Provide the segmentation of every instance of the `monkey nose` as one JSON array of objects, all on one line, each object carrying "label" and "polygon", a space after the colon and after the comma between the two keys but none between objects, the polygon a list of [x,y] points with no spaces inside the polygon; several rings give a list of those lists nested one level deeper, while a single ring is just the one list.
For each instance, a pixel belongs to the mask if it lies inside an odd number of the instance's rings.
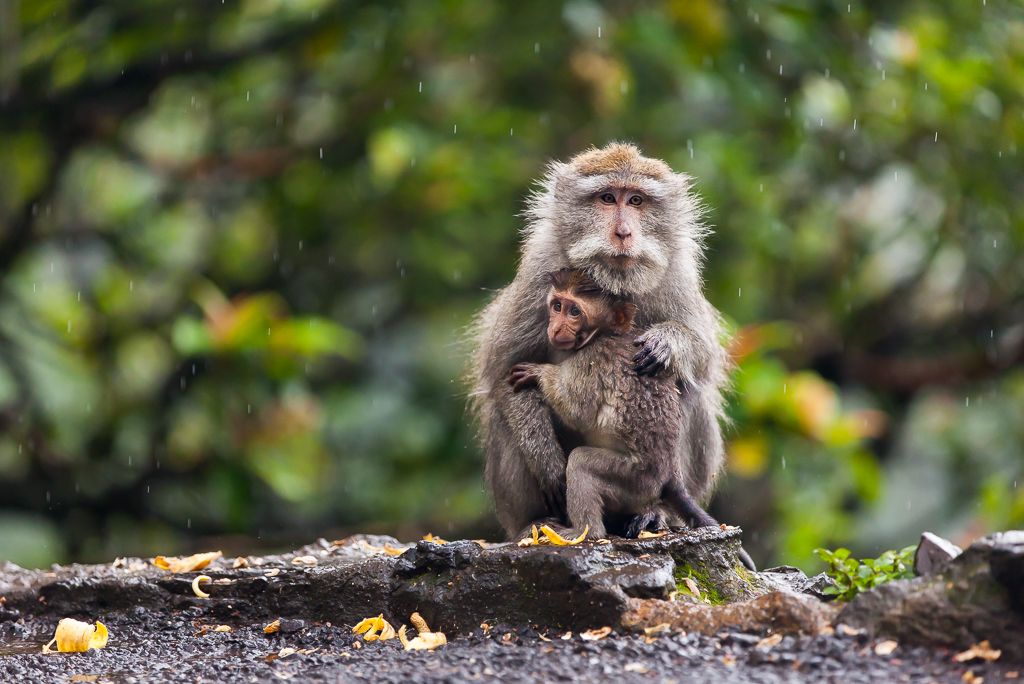
[{"label": "monkey nose", "polygon": [[617,227],[614,234],[618,238],[623,241],[632,236],[631,230],[626,227]]}]

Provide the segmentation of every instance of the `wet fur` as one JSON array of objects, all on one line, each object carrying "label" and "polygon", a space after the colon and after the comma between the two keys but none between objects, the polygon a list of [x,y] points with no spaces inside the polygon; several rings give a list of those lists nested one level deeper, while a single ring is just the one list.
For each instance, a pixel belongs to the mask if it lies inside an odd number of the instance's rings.
[{"label": "wet fur", "polygon": [[[549,288],[548,273],[569,267],[585,269],[604,289],[638,304],[637,327],[646,331],[641,337],[667,364],[666,375],[681,384],[679,430],[683,436],[676,459],[686,487],[700,502],[709,498],[724,460],[720,427],[727,364],[719,315],[703,296],[700,271],[706,230],[701,221],[701,210],[686,175],[673,173],[664,162],[643,157],[634,145],[614,144],[585,152],[566,163],[553,162],[528,203],[521,258],[515,279],[498,293],[473,324],[475,349],[471,374],[471,404],[486,457],[485,476],[501,526],[512,539],[533,521],[565,519],[565,477],[567,457],[549,410],[536,390],[513,393],[506,380],[509,369],[518,362],[548,362],[545,300]],[[651,199],[630,255],[636,262],[624,271],[607,264],[607,237],[593,226],[600,222],[590,197],[603,187],[617,184],[638,187]]]}]

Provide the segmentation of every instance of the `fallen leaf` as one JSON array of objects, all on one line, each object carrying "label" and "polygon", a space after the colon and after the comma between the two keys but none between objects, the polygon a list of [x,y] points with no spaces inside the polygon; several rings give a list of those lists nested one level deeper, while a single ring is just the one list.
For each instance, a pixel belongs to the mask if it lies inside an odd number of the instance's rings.
[{"label": "fallen leaf", "polygon": [[721,661],[725,666],[731,667],[735,666],[736,662],[735,657],[730,654],[726,654],[722,656]]},{"label": "fallen leaf", "polygon": [[988,640],[984,640],[955,655],[953,659],[957,662],[961,663],[976,659],[992,662],[999,659],[1001,655],[1001,650],[992,648]]},{"label": "fallen leaf", "polygon": [[663,537],[667,534],[667,531],[661,531],[653,532],[646,530],[642,530],[637,537],[637,539],[647,539]]},{"label": "fallen leaf", "polygon": [[671,629],[671,625],[668,623],[662,623],[649,627],[643,629],[645,636],[653,636],[660,633],[668,631]]},{"label": "fallen leaf", "polygon": [[571,640],[573,636],[573,632],[572,631],[568,631],[559,637],[563,640]]},{"label": "fallen leaf", "polygon": [[776,647],[782,640],[784,636],[780,633],[776,633],[762,639],[756,644],[755,648],[767,650]]},{"label": "fallen leaf", "polygon": [[84,652],[93,648],[98,649],[106,647],[108,639],[108,630],[101,622],[96,621],[94,625],[69,618],[59,620],[53,639],[43,647],[43,653],[52,653],[50,646],[56,642],[56,652]]},{"label": "fallen leaf", "polygon": [[579,536],[573,539],[568,539],[562,536],[549,526],[545,525],[540,528],[540,532],[544,534],[550,544],[558,546],[578,545],[585,539],[589,531],[588,525]]},{"label": "fallen leaf", "polygon": [[304,556],[299,556],[292,559],[291,563],[294,565],[303,565],[314,566],[318,564],[318,560],[315,556],[309,555]]},{"label": "fallen leaf", "polygon": [[604,626],[606,627],[597,628],[580,633],[580,639],[587,641],[595,641],[603,639],[613,632],[611,626]]},{"label": "fallen leaf", "polygon": [[448,643],[446,637],[442,632],[432,632],[423,618],[418,612],[413,612],[410,618],[411,621],[418,632],[417,636],[410,640],[406,635],[406,626],[403,624],[398,633],[399,638],[405,650],[433,650]]},{"label": "fallen leaf", "polygon": [[898,645],[897,641],[891,640],[884,640],[875,645],[874,650],[875,654],[881,656],[887,656],[894,652]]},{"label": "fallen leaf", "polygon": [[967,669],[963,674],[961,679],[968,684],[983,684],[984,680],[982,676],[977,675],[971,671]]},{"label": "fallen leaf", "polygon": [[383,552],[391,556],[395,556],[396,557],[401,555],[407,550],[399,547],[393,547],[386,544],[383,548]]},{"label": "fallen leaf", "polygon": [[215,632],[231,632],[232,628],[227,625],[218,625],[212,629]]},{"label": "fallen leaf", "polygon": [[232,566],[235,569],[246,567],[250,565],[248,558],[239,556],[234,559]]},{"label": "fallen leaf", "polygon": [[697,599],[701,599],[702,597],[699,587],[695,581],[689,577],[685,577],[683,581],[690,593]]},{"label": "fallen leaf", "polygon": [[298,651],[294,648],[290,647],[286,647],[275,653],[268,654],[265,658],[266,662],[271,662],[277,659],[282,659],[292,655]]},{"label": "fallen leaf", "polygon": [[119,568],[123,568],[127,567],[127,557],[117,557],[111,564],[112,568],[118,569]]},{"label": "fallen leaf", "polygon": [[1004,675],[1004,679],[1015,679],[1019,678],[1019,674],[1020,674],[1018,670],[1013,670],[1011,671],[1007,671]]},{"label": "fallen leaf", "polygon": [[448,544],[447,540],[436,536],[431,533],[428,533],[421,538],[423,539],[421,540],[438,544]]},{"label": "fallen leaf", "polygon": [[612,543],[610,539],[605,538],[601,538],[601,539],[596,540],[596,544],[601,545],[609,545]]},{"label": "fallen leaf", "polygon": [[95,674],[76,674],[69,677],[69,682],[75,683],[78,682],[94,682],[98,681],[99,675]]},{"label": "fallen leaf", "polygon": [[193,592],[197,597],[205,599],[210,597],[210,594],[200,589],[199,586],[201,582],[211,582],[212,578],[206,575],[198,575],[193,580],[191,584]]},{"label": "fallen leaf", "polygon": [[552,640],[545,635],[547,634],[539,633],[538,634],[538,638],[542,641],[547,642],[551,642]]},{"label": "fallen leaf", "polygon": [[364,640],[368,642],[389,640],[396,636],[395,631],[388,621],[383,618],[383,613],[375,617],[366,618],[362,620],[353,627],[353,632],[357,634],[364,634]]},{"label": "fallen leaf", "polygon": [[279,633],[281,620],[277,619],[272,622],[268,624],[262,629],[265,634],[270,634]]},{"label": "fallen leaf", "polygon": [[214,560],[223,556],[221,551],[210,552],[195,554],[185,557],[174,557],[156,556],[152,562],[157,567],[175,573],[183,573],[196,571],[205,568]]},{"label": "fallen leaf", "polygon": [[263,574],[267,577],[274,577],[278,575],[281,571],[279,568],[273,568],[268,570]]},{"label": "fallen leaf", "polygon": [[489,634],[492,628],[490,624],[485,621],[481,623],[480,627],[486,637]]},{"label": "fallen leaf", "polygon": [[865,630],[861,629],[857,629],[841,623],[836,627],[836,631],[842,636],[859,636],[865,634]]},{"label": "fallen leaf", "polygon": [[637,662],[629,662],[624,667],[624,671],[634,673],[645,674],[649,672],[648,668],[642,664]]}]

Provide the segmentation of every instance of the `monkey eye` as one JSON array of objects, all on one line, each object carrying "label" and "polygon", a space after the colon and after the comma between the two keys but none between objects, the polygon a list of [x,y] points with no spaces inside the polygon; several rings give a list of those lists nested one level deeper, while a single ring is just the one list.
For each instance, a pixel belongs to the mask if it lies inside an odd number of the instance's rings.
[{"label": "monkey eye", "polygon": [[560,301],[556,300],[552,302],[552,308],[556,313],[561,311],[562,307]]},{"label": "monkey eye", "polygon": [[599,198],[604,204],[615,204],[616,202],[615,196],[611,193],[606,192],[600,195]]},{"label": "monkey eye", "polygon": [[572,316],[578,316],[581,314],[581,310],[579,309],[577,305],[573,305],[570,307],[569,314]]},{"label": "monkey eye", "polygon": [[640,206],[643,202],[643,198],[639,195],[633,195],[629,198],[628,203],[633,206]]}]

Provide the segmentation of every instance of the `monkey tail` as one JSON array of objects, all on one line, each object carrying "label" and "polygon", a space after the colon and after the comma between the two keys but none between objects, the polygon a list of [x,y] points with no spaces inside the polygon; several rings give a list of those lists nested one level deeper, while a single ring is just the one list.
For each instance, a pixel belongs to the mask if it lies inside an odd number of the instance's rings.
[{"label": "monkey tail", "polygon": [[[674,478],[663,488],[662,495],[663,501],[674,510],[676,514],[682,517],[692,529],[711,526],[717,527],[719,523],[696,503],[686,490],[680,478]],[[741,562],[748,570],[756,571],[756,567],[753,561],[741,545],[738,552],[738,557]]]}]

